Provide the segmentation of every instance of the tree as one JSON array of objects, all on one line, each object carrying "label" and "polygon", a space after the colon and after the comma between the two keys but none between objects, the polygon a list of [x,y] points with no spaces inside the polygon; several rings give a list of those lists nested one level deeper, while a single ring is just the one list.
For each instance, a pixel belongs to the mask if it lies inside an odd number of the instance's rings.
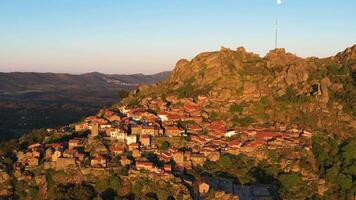
[{"label": "tree", "polygon": [[278,178],[278,179],[280,183],[279,187],[283,197],[286,199],[292,199],[290,198],[300,199],[304,199],[307,197],[308,193],[308,191],[305,183],[301,178],[299,174],[294,173],[290,173],[288,174],[281,174]]},{"label": "tree", "polygon": [[111,188],[107,188],[106,190],[102,192],[101,196],[103,200],[115,200],[117,196],[117,195],[116,191]]},{"label": "tree", "polygon": [[31,199],[35,199],[36,195],[37,195],[39,190],[38,187],[30,187],[28,191],[28,194]]},{"label": "tree", "polygon": [[140,194],[141,190],[142,192],[143,184],[141,183],[142,182],[136,181],[133,188],[133,193],[137,195]]},{"label": "tree", "polygon": [[96,193],[94,187],[90,185],[83,183],[82,183],[78,185],[74,184],[59,184],[56,189],[56,198],[54,199],[61,200],[73,199],[80,200],[88,200],[93,199],[96,195]]},{"label": "tree", "polygon": [[343,191],[347,191],[348,190],[352,187],[353,183],[352,177],[351,176],[343,175],[345,174],[340,174],[337,178],[337,182],[340,186],[340,187]]},{"label": "tree", "polygon": [[164,141],[161,145],[161,150],[168,150],[170,146],[170,143],[168,141]]},{"label": "tree", "polygon": [[235,103],[231,105],[229,109],[231,111],[229,112],[236,113],[241,113],[243,110],[243,106],[242,106],[238,104]]},{"label": "tree", "polygon": [[113,190],[117,191],[117,190],[120,186],[121,182],[120,177],[114,174],[115,175],[110,176],[109,180],[110,186]]},{"label": "tree", "polygon": [[222,168],[228,169],[232,167],[232,162],[229,156],[228,155],[225,155],[221,156],[221,157],[218,162],[220,166],[224,167]]}]

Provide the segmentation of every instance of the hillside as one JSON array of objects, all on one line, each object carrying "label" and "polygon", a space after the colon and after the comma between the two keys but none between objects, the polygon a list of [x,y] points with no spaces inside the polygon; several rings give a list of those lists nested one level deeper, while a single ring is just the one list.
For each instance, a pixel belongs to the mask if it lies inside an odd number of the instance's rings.
[{"label": "hillside", "polygon": [[[47,129],[35,130],[16,139],[0,142],[0,198],[37,199],[155,199],[176,199],[352,199],[356,196],[356,176],[355,95],[356,45],[330,58],[301,58],[282,49],[272,50],[263,58],[242,48],[232,50],[224,48],[219,51],[200,54],[191,60],[180,60],[168,79],[153,85],[139,86],[118,104],[101,110],[73,123]],[[46,123],[52,118],[66,119],[73,116],[67,106],[57,108],[61,113],[53,114],[52,107],[45,109],[25,108],[17,109],[43,114]],[[95,98],[99,89],[91,94]],[[5,110],[6,115],[13,111]],[[77,90],[72,94],[79,95]]]},{"label": "hillside", "polygon": [[159,97],[176,96],[180,98],[192,98],[197,100],[199,96],[205,96],[209,99],[204,108],[211,118],[223,120],[229,127],[273,123],[277,122],[312,130],[319,131],[346,138],[355,133],[356,123],[355,119],[356,113],[356,91],[355,87],[356,81],[356,44],[332,57],[324,58],[302,58],[283,49],[276,49],[271,51],[264,57],[247,51],[242,47],[235,50],[223,48],[219,51],[201,53],[190,61],[183,59],[179,61],[168,80],[155,86],[143,87],[131,94],[129,98],[123,101],[123,104],[146,106],[150,98]]}]

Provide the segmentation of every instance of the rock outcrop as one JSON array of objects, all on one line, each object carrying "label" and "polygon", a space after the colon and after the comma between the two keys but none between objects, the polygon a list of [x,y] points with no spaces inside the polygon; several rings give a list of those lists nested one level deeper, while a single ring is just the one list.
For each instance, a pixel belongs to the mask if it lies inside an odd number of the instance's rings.
[{"label": "rock outcrop", "polygon": [[[356,65],[356,44],[335,56],[321,59],[313,57],[304,59],[283,49],[276,49],[271,51],[264,57],[247,51],[242,47],[232,50],[224,47],[219,51],[201,53],[189,61],[185,59],[178,61],[168,80],[158,85],[140,89],[137,93],[133,94],[127,101],[136,102],[151,96],[175,96],[179,98],[187,97],[195,99],[199,96],[206,96],[208,101],[204,103],[208,117],[213,113],[218,113],[218,118],[232,126],[234,119],[249,117],[255,119],[251,121],[262,123],[274,121],[286,123],[295,123],[304,128],[328,130],[327,132],[334,133],[338,132],[349,133],[356,130],[345,123],[335,123],[339,118],[332,117],[340,115],[342,110],[343,119],[348,117],[347,124],[355,120],[356,110],[356,104],[355,100],[356,90],[354,86]],[[243,104],[243,112],[239,116],[229,111],[232,104]],[[343,124],[337,126],[334,124]]]}]

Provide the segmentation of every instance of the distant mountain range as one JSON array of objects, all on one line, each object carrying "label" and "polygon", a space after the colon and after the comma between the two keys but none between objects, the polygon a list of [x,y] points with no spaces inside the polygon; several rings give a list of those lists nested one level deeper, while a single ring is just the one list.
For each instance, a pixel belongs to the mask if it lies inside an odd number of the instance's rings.
[{"label": "distant mountain range", "polygon": [[150,75],[139,74],[123,75],[119,75],[115,74],[111,75],[94,72],[77,75],[60,73],[44,73],[22,72],[4,73],[0,73],[0,93],[7,94],[30,91],[46,91],[66,89],[73,89],[77,88],[82,89],[95,89],[120,88],[129,89],[137,86],[140,84],[152,84],[166,79],[170,73],[169,71],[162,72]]},{"label": "distant mountain range", "polygon": [[59,126],[71,123],[79,120],[83,117],[97,113],[100,108],[110,106],[127,95],[129,90],[135,89],[139,84],[143,84],[147,85],[156,83],[166,79],[171,72],[165,72],[149,75],[140,74],[124,75],[109,75],[95,72],[77,75],[54,73],[37,73],[15,72],[13,73],[0,73],[0,140],[5,138],[16,137],[35,128],[42,128]]}]

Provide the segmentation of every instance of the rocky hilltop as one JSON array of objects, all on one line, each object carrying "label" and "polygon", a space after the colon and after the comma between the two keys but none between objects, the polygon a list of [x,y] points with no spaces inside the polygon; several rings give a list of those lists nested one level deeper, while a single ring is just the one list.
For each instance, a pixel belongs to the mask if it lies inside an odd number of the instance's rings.
[{"label": "rocky hilltop", "polygon": [[[182,98],[189,97],[195,99],[199,96],[206,96],[209,100],[205,107],[210,116],[222,120],[231,127],[236,124],[245,125],[256,123],[260,124],[274,122],[279,122],[298,126],[309,129],[317,130],[332,134],[337,134],[343,137],[347,137],[354,133],[356,126],[355,117],[356,111],[355,102],[356,44],[334,56],[322,59],[313,57],[307,58],[302,58],[283,49],[273,49],[264,58],[254,53],[248,52],[242,47],[233,50],[225,48],[215,52],[205,52],[198,55],[190,61],[183,59],[178,61],[172,73],[167,81],[150,87],[143,87],[132,93],[123,103],[141,102],[141,104],[147,102],[142,100],[152,97],[165,97],[173,95]],[[247,118],[249,123],[244,124]]]}]

